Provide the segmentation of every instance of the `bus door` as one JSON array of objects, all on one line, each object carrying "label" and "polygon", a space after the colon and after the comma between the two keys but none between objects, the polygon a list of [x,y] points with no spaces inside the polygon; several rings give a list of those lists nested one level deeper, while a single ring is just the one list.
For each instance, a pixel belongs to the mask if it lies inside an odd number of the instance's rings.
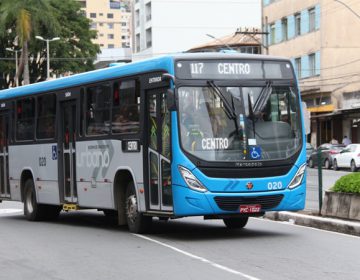
[{"label": "bus door", "polygon": [[76,101],[66,101],[60,103],[61,112],[60,139],[59,147],[61,147],[59,154],[61,158],[59,162],[60,165],[59,180],[61,188],[60,192],[62,200],[67,203],[77,203],[76,171],[76,157],[75,159],[76,151]]},{"label": "bus door", "polygon": [[144,176],[145,180],[145,187],[147,191],[149,201],[148,205],[150,210],[173,211],[173,205],[171,183],[171,143],[170,138],[171,134],[170,123],[170,113],[166,105],[166,94],[167,88],[149,90],[146,94],[146,103],[147,141],[144,141],[148,144],[144,149],[146,160],[144,164],[145,172]]},{"label": "bus door", "polygon": [[9,128],[9,113],[5,111],[6,112],[0,112],[0,198],[10,198],[10,194],[9,173],[9,163],[8,150]]}]

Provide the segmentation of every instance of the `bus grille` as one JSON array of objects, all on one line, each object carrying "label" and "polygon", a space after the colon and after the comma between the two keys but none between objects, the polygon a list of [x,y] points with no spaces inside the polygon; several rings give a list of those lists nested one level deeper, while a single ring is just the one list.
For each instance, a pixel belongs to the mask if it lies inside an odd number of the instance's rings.
[{"label": "bus grille", "polygon": [[241,204],[242,205],[261,205],[261,210],[265,210],[273,208],[279,205],[283,198],[283,195],[270,195],[268,196],[260,196],[244,197],[240,196],[234,197],[230,197],[218,196],[214,198],[219,208],[226,211],[234,211],[239,210]]}]

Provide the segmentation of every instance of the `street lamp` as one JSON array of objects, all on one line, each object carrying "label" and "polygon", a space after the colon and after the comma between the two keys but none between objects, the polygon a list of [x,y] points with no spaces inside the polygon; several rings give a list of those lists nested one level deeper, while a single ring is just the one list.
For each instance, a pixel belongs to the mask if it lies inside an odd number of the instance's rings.
[{"label": "street lamp", "polygon": [[15,78],[16,76],[16,87],[20,86],[19,85],[19,80],[17,76],[18,72],[18,52],[23,51],[21,50],[17,50],[9,48],[6,48],[7,51],[14,52],[15,54],[16,71]]},{"label": "street lamp", "polygon": [[233,48],[221,40],[210,34],[204,34],[207,36],[213,39],[214,39],[219,42],[223,45],[225,46],[230,50],[234,51],[234,48]]},{"label": "street lamp", "polygon": [[41,36],[35,36],[35,38],[46,42],[47,52],[47,81],[50,77],[50,72],[49,74],[50,68],[50,64],[49,47],[49,42],[60,40],[60,38],[59,37],[55,37],[51,39],[45,39]]}]

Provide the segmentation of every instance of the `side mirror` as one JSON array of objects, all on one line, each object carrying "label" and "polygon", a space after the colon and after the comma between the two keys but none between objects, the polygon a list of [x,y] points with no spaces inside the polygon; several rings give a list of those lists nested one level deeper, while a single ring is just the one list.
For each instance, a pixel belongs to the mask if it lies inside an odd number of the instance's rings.
[{"label": "side mirror", "polygon": [[169,111],[173,111],[176,110],[176,103],[174,91],[172,89],[168,89],[166,95],[166,101],[167,107]]}]

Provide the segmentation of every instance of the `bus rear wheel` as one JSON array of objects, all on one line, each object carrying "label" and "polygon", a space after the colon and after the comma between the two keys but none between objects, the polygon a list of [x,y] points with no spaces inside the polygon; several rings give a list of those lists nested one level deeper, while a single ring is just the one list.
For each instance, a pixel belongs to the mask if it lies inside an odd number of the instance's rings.
[{"label": "bus rear wheel", "polygon": [[245,227],[247,223],[249,218],[247,217],[239,217],[235,218],[224,218],[223,221],[227,228],[230,229],[239,229]]},{"label": "bus rear wheel", "polygon": [[136,194],[135,187],[133,182],[130,182],[127,187],[126,191],[125,206],[125,210],[128,227],[130,232],[135,233],[143,233],[147,232],[150,228],[152,223],[152,217],[150,216],[145,216],[141,213],[138,210],[138,202]]}]

